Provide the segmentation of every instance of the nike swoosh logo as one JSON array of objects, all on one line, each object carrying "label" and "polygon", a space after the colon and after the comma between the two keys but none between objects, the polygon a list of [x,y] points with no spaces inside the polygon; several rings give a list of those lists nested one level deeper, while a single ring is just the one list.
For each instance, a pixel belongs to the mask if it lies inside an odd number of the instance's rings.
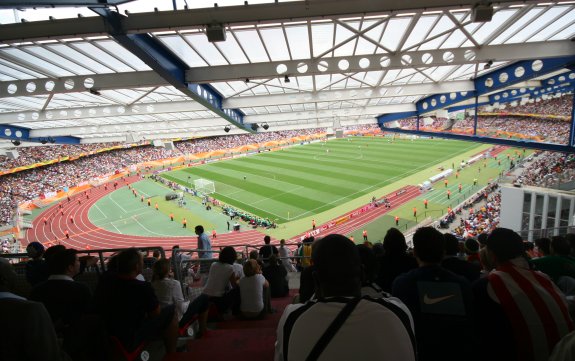
[{"label": "nike swoosh logo", "polygon": [[443,301],[453,297],[456,295],[452,294],[450,295],[434,298],[430,298],[426,293],[423,298],[423,302],[428,305],[432,305]]}]

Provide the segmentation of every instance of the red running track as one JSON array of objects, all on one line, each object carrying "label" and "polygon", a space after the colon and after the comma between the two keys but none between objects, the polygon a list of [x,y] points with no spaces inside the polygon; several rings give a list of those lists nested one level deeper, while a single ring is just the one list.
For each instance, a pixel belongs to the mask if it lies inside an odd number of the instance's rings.
[{"label": "red running track", "polygon": [[[195,248],[197,244],[197,237],[193,236],[186,237],[162,236],[154,237],[138,236],[115,233],[96,226],[89,220],[88,215],[90,208],[101,198],[115,190],[109,183],[107,191],[103,185],[75,195],[68,200],[61,201],[62,209],[55,205],[40,214],[33,222],[33,228],[27,230],[25,236],[26,242],[38,241],[46,245],[61,244],[71,248],[80,249],[97,249],[159,246],[169,249],[177,243],[183,248]],[[407,186],[399,196],[395,195],[401,190],[386,195],[392,206],[388,208],[381,206],[360,214],[342,224],[330,228],[321,233],[325,234],[332,233],[348,234],[360,228],[365,224],[370,222],[411,200],[417,197],[420,193],[418,188],[414,186]],[[220,234],[212,242],[215,247],[230,245],[262,245],[263,234],[253,229],[245,231]],[[118,189],[139,180],[139,177],[131,177],[120,183]],[[71,238],[66,238],[65,233],[67,229]],[[70,217],[74,218],[74,223],[70,223]],[[43,222],[44,216],[47,220],[47,225]],[[295,241],[301,237],[296,237]]]},{"label": "red running track", "polygon": [[[178,244],[183,248],[195,249],[197,244],[197,236],[184,237],[166,236],[150,237],[129,235],[111,232],[96,226],[88,219],[88,213],[91,207],[102,197],[114,191],[113,186],[109,183],[107,191],[103,185],[75,195],[68,200],[61,200],[62,209],[55,205],[40,214],[32,223],[33,227],[26,231],[25,239],[27,242],[38,241],[46,245],[61,244],[71,248],[80,249],[99,249],[160,246],[169,249],[174,245]],[[218,235],[216,240],[212,240],[214,246],[219,246],[243,244],[263,244],[263,235],[256,230],[248,230]],[[137,177],[131,177],[119,182],[118,190],[140,179]],[[66,238],[65,233],[67,229],[71,238]],[[73,217],[74,223],[70,223],[70,217]],[[47,224],[44,224],[44,216],[47,220]]]},{"label": "red running track", "polygon": [[[410,185],[404,187],[385,196],[379,199],[387,198],[391,202],[391,207],[387,208],[384,206],[373,208],[352,218],[346,222],[332,227],[324,231],[320,232],[312,233],[314,236],[325,235],[332,233],[336,233],[345,235],[363,227],[367,223],[371,222],[397,208],[420,195],[420,191],[418,187]],[[299,241],[307,232],[292,239],[293,243]],[[339,217],[327,223],[328,224],[342,217]],[[322,229],[321,225],[316,229]],[[357,209],[348,213],[348,214],[356,211]],[[400,191],[405,190],[404,193]],[[397,194],[401,192],[398,196]]]}]

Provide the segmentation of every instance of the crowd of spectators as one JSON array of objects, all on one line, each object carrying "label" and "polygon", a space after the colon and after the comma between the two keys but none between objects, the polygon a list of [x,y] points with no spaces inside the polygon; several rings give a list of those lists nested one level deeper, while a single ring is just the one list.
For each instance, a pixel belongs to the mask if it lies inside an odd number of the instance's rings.
[{"label": "crowd of spectators", "polygon": [[507,112],[530,114],[538,114],[570,117],[573,104],[573,99],[572,94],[567,94],[558,98],[547,99],[538,101],[529,102],[505,109],[506,113]]},{"label": "crowd of spectators", "polygon": [[94,152],[112,145],[104,144],[73,146],[62,146],[65,151],[57,152],[59,147],[51,146],[25,147],[17,149],[27,163],[11,163],[7,159],[0,168],[6,169],[16,165],[27,165],[64,156],[78,157],[81,153],[88,154],[72,161],[63,161],[48,165],[0,176],[0,225],[11,224],[17,205],[22,202],[37,199],[42,195],[71,187],[105,174],[113,173],[119,170],[130,166],[147,162],[176,157],[191,153],[198,153],[238,147],[249,144],[285,139],[297,136],[315,134],[323,129],[315,129],[295,130],[195,139],[178,142],[175,150],[170,150],[163,147],[155,147],[151,145],[143,145],[136,147],[114,149],[106,152]]},{"label": "crowd of spectators", "polygon": [[217,137],[213,137],[197,139],[189,141],[175,143],[176,147],[184,154],[191,154],[202,153],[220,149],[227,149],[240,147],[256,143],[262,143],[287,139],[299,136],[315,134],[326,130],[319,128],[312,128],[308,129],[288,130],[281,131],[251,134],[232,135]]},{"label": "crowd of spectators", "polygon": [[[483,115],[478,117],[477,127],[481,134],[494,137],[509,137],[511,132],[517,136],[522,136],[534,140],[538,140],[550,143],[567,144],[570,130],[570,123],[564,120],[545,116],[551,115],[553,116],[570,117],[572,108],[572,99],[569,95],[563,97],[544,100],[531,103],[531,102],[502,110],[494,111],[486,108],[480,109],[480,112],[498,113],[495,115]],[[464,119],[455,121],[446,119],[432,118],[432,123],[427,123],[420,118],[419,128],[434,131],[447,131],[454,130],[458,132],[463,132],[473,129],[475,125],[475,118],[471,116]],[[401,129],[416,129],[417,118],[409,118],[398,121]],[[521,116],[520,114],[529,114],[530,116]],[[531,115],[539,115],[535,118]]]},{"label": "crowd of spectators", "polygon": [[95,144],[86,144],[70,145],[66,144],[60,145],[50,145],[23,147],[14,148],[20,153],[17,159],[10,159],[0,156],[0,172],[14,168],[48,161],[61,159],[65,157],[77,157],[83,154],[87,155],[95,152],[103,148],[108,148],[117,146],[121,143],[110,143],[102,144],[99,143]]},{"label": "crowd of spectators", "polygon": [[557,185],[575,180],[575,156],[572,154],[567,154],[551,152],[541,152],[535,154],[533,161],[525,167],[524,171],[515,179],[514,183],[518,185],[528,185],[551,188],[559,186]]},{"label": "crowd of spectators", "polygon": [[500,217],[501,194],[496,183],[491,183],[480,192],[476,194],[463,204],[461,208],[457,208],[453,210],[440,221],[440,227],[447,228],[451,222],[456,221],[456,214],[463,214],[461,210],[467,210],[467,216],[460,219],[460,225],[452,230],[452,234],[465,239],[469,237],[475,237],[483,233],[489,233],[499,225]]}]

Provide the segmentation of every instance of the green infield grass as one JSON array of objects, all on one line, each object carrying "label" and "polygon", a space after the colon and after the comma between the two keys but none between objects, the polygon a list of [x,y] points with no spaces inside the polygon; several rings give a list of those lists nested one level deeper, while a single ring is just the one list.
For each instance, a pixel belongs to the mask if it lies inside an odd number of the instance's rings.
[{"label": "green infield grass", "polygon": [[165,178],[187,186],[192,185],[194,180],[201,178],[215,182],[215,193],[211,195],[226,204],[280,224],[319,214],[364,195],[374,193],[382,188],[423,170],[479,147],[476,143],[436,139],[398,139],[366,137],[355,137],[286,148],[279,151],[262,153],[257,155],[216,162],[162,174]]}]

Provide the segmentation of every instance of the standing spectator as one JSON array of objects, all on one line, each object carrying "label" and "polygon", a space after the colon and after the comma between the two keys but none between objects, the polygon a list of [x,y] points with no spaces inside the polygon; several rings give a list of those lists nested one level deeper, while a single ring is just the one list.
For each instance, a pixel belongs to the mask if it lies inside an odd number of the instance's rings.
[{"label": "standing spectator", "polygon": [[202,259],[211,259],[213,255],[212,256],[212,251],[211,242],[207,233],[205,233],[203,225],[197,225],[195,228],[195,232],[198,237],[197,242],[197,249],[202,251],[198,251],[198,257]]},{"label": "standing spectator", "polygon": [[[487,276],[475,282],[473,286],[477,324],[477,334],[483,347],[477,348],[481,360],[527,360],[547,360],[553,348],[560,338],[573,330],[573,323],[568,313],[567,305],[562,294],[549,278],[543,274],[529,269],[529,265],[524,255],[523,241],[518,234],[509,229],[500,228],[493,231],[487,239],[487,251],[492,254],[497,268]],[[496,354],[491,350],[497,350]]]},{"label": "standing spectator", "polygon": [[265,265],[268,261],[268,260],[271,255],[275,255],[277,257],[279,253],[277,247],[274,246],[270,244],[271,242],[271,238],[269,235],[265,235],[267,236],[264,236],[264,246],[261,247],[259,251],[259,256],[262,261],[263,261]]},{"label": "standing spectator", "polygon": [[[407,313],[392,303],[382,298],[361,297],[361,260],[355,244],[342,235],[332,234],[316,242],[312,257],[316,268],[317,292],[318,300],[308,302],[304,304],[293,304],[287,306],[278,324],[275,360],[389,360],[416,360],[415,338]],[[338,318],[342,322],[334,322]]]},{"label": "standing spectator", "polygon": [[[276,256],[272,255],[269,259],[267,264],[263,268],[263,275],[270,285],[270,289],[271,297],[284,297],[289,293],[289,289],[287,276],[287,272],[284,266],[279,263]],[[241,281],[240,286],[241,288]]]},{"label": "standing spectator", "polygon": [[296,271],[291,259],[292,254],[291,250],[287,247],[285,245],[285,239],[281,239],[280,242],[280,248],[278,249],[278,253],[282,263],[285,268],[287,272],[294,272]]}]

